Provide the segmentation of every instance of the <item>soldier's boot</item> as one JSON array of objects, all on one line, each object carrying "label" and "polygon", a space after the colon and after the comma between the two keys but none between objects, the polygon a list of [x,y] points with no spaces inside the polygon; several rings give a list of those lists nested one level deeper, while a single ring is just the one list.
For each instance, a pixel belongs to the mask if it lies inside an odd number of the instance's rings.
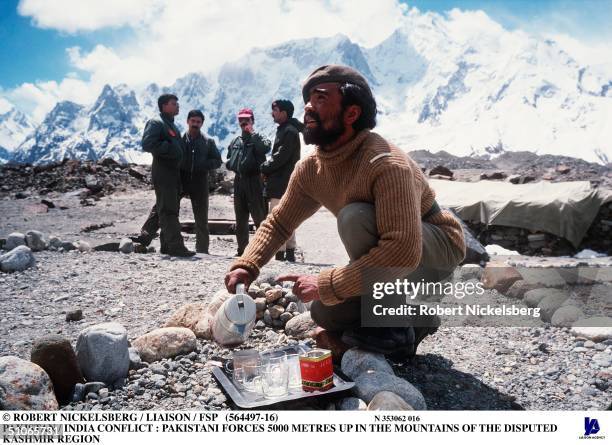
[{"label": "soldier's boot", "polygon": [[285,261],[285,251],[279,250],[275,255],[275,259],[278,261]]},{"label": "soldier's boot", "polygon": [[292,263],[296,262],[295,253],[295,249],[287,249],[285,252],[285,260]]}]

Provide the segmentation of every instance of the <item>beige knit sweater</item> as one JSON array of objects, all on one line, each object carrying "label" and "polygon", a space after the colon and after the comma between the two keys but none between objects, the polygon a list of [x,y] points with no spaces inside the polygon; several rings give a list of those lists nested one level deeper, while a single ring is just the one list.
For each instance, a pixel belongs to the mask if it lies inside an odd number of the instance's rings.
[{"label": "beige knit sweater", "polygon": [[[346,205],[353,202],[367,202],[374,203],[378,233],[380,237],[378,245],[360,258],[345,266],[322,270],[318,279],[320,298],[324,305],[337,304],[348,298],[361,295],[365,274],[374,269],[389,268],[402,271],[401,278],[416,268],[420,262],[422,251],[421,215],[427,212],[432,205],[435,195],[418,165],[404,152],[374,132],[362,130],[348,143],[330,153],[317,148],[315,152],[298,163],[291,177],[288,188],[280,202],[261,225],[242,256],[235,261],[229,269],[244,268],[255,277],[295,229],[323,205],[335,215]],[[461,225],[449,211],[443,211],[427,219],[429,223],[438,225],[465,254],[465,243]]]}]

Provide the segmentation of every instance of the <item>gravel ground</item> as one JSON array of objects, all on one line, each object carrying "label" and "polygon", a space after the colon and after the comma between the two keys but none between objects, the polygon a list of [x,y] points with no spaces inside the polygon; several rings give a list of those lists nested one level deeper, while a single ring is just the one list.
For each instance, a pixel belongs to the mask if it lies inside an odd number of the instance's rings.
[{"label": "gravel ground", "polygon": [[[79,332],[87,326],[114,320],[125,326],[131,339],[162,326],[173,311],[186,302],[207,301],[220,288],[236,247],[234,237],[216,236],[211,239],[211,255],[199,255],[190,259],[176,259],[158,254],[78,253],[36,252],[37,266],[20,273],[0,275],[0,355],[15,355],[29,360],[32,341],[46,334],[61,334],[76,343]],[[599,366],[595,354],[612,354],[612,341],[597,344],[572,337],[567,329],[542,326],[520,328],[446,327],[424,340],[414,361],[394,364],[395,371],[422,391],[430,409],[457,409],[496,410],[500,409],[577,410],[606,409],[611,401],[612,366]],[[198,340],[199,352],[153,364],[136,372],[132,371],[124,389],[101,393],[99,400],[70,405],[68,409],[226,409],[232,407],[212,378],[207,360],[231,353],[208,341]],[[72,241],[83,239],[95,244],[136,232],[152,202],[151,192],[137,192],[103,198],[93,207],[80,208],[75,198],[56,196],[55,200],[65,202],[70,209],[56,212],[25,214],[24,210],[34,199],[0,201],[0,237],[16,230],[36,229]],[[321,211],[297,231],[303,261],[293,265],[273,261],[263,270],[272,273],[294,271],[316,274],[322,267],[344,262],[346,257],[335,231],[335,220],[329,212]],[[267,328],[255,333],[246,345],[263,349],[296,341]],[[211,217],[232,217],[230,197],[214,196],[211,200]],[[333,409],[335,400],[324,399],[292,408]],[[85,224],[113,221],[113,226],[84,234],[79,229]],[[84,316],[80,322],[65,322],[66,311],[82,309]],[[189,206],[183,204],[182,219],[191,219]],[[191,235],[186,244],[192,248],[195,241]],[[523,266],[531,261],[523,258]]]}]

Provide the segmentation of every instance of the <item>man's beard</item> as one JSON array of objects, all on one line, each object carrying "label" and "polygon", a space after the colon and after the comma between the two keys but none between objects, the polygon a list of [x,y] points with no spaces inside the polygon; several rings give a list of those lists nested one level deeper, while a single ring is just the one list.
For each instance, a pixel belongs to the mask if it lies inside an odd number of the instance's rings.
[{"label": "man's beard", "polygon": [[317,125],[316,127],[312,128],[305,127],[304,132],[304,140],[306,144],[313,144],[323,148],[324,147],[332,144],[337,141],[340,136],[344,133],[345,127],[342,118],[342,113],[338,113],[334,120],[333,125],[330,129],[323,128],[320,118],[316,113],[306,113],[304,118],[305,122],[307,117],[316,121]]}]

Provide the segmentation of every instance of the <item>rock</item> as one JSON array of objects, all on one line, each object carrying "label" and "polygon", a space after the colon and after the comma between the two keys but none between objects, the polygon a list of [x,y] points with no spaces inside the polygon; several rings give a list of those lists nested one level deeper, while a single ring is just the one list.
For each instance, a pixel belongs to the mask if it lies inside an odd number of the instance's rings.
[{"label": "rock", "polygon": [[100,381],[109,385],[118,379],[126,376],[129,369],[129,358],[127,332],[123,326],[115,322],[92,325],[80,332],[76,347],[77,358],[83,374],[87,381]]},{"label": "rock", "polygon": [[523,299],[525,293],[531,290],[537,289],[542,286],[532,283],[528,283],[524,280],[518,280],[513,283],[507,290],[504,295],[510,298],[517,299]]},{"label": "rock", "polygon": [[42,199],[41,202],[41,204],[45,205],[50,209],[52,209],[56,207],[54,203],[51,201],[46,199]]},{"label": "rock", "polygon": [[503,172],[499,171],[491,173],[487,174],[488,173],[483,173],[480,175],[480,179],[483,180],[497,180],[504,179],[508,176]]},{"label": "rock", "polygon": [[72,310],[67,312],[66,315],[66,320],[67,322],[76,321],[83,319],[83,313],[81,309],[75,309],[77,310]]},{"label": "rock", "polygon": [[367,405],[364,401],[358,398],[354,397],[348,397],[342,399],[338,404],[337,409],[345,411],[354,411],[358,410],[363,411],[367,409]]},{"label": "rock", "polygon": [[570,172],[571,170],[572,169],[568,166],[563,164],[561,164],[556,167],[556,172],[562,174],[566,174]]},{"label": "rock", "polygon": [[129,355],[129,369],[132,370],[137,370],[143,368],[147,366],[145,363],[143,363],[138,352],[135,348],[131,347],[129,349],[128,347]]},{"label": "rock", "polygon": [[86,394],[91,393],[97,393],[102,389],[107,387],[107,385],[103,382],[89,382],[85,383],[84,388]]},{"label": "rock", "polygon": [[71,402],[76,402],[83,401],[85,397],[85,385],[80,383],[77,383],[74,388],[73,393],[71,397]]},{"label": "rock", "polygon": [[234,294],[230,294],[226,289],[221,289],[216,292],[213,296],[212,300],[208,304],[208,310],[211,315],[214,316],[223,303]]},{"label": "rock", "polygon": [[148,247],[142,244],[136,243],[134,243],[134,253],[141,254],[147,254],[148,252]]},{"label": "rock", "polygon": [[62,247],[62,241],[59,237],[55,236],[51,236],[49,239],[48,243],[49,247],[54,247],[52,248],[58,249]]},{"label": "rock", "polygon": [[4,245],[4,249],[9,251],[19,246],[26,246],[26,236],[18,232],[14,232],[9,234],[6,240]]},{"label": "rock", "polygon": [[285,310],[287,312],[293,313],[294,312],[298,312],[298,306],[296,302],[290,302],[287,306]]},{"label": "rock", "polygon": [[42,232],[34,230],[31,230],[26,233],[26,243],[29,248],[33,251],[41,251],[47,249],[47,243]]},{"label": "rock", "polygon": [[76,244],[75,243],[63,241],[59,247],[65,251],[70,251],[75,250],[78,248]]},{"label": "rock", "polygon": [[273,320],[274,319],[278,319],[280,316],[285,310],[283,306],[279,305],[275,305],[268,308],[269,312]]},{"label": "rock", "polygon": [[272,288],[265,291],[266,298],[266,302],[269,303],[273,303],[280,299],[283,295],[281,289],[276,288]]},{"label": "rock", "polygon": [[58,401],[63,404],[70,402],[73,392],[76,383],[83,383],[84,380],[77,362],[75,353],[69,340],[58,335],[50,335],[35,341],[32,347],[31,357],[31,361],[44,369],[52,382],[55,395]]},{"label": "rock", "polygon": [[574,306],[563,306],[556,310],[553,315],[551,319],[551,324],[556,327],[568,327],[572,326],[575,322],[584,317],[584,313],[578,308]]},{"label": "rock", "polygon": [[555,299],[559,300],[563,298],[563,302],[567,298],[567,294],[561,290],[550,288],[540,288],[532,290],[526,292],[523,297],[523,302],[529,307],[536,307],[547,297],[552,296],[554,301]]},{"label": "rock", "polygon": [[123,238],[120,242],[119,247],[119,251],[126,254],[133,253],[134,251],[134,244],[132,240],[128,238]]},{"label": "rock", "polygon": [[505,293],[510,287],[515,282],[522,279],[521,274],[513,267],[506,266],[498,263],[488,263],[483,272],[482,279],[483,287],[486,289],[495,289],[501,293]]},{"label": "rock", "polygon": [[364,373],[359,376],[355,379],[355,384],[354,391],[357,396],[369,404],[378,393],[382,391],[389,391],[394,393],[401,397],[405,402],[416,410],[423,410],[428,409],[423,395],[414,386],[405,380],[390,373],[373,371]]},{"label": "rock", "polygon": [[387,391],[382,391],[377,393],[368,405],[367,408],[368,411],[393,411],[410,410],[414,410],[414,408],[408,404],[408,403],[395,393]]},{"label": "rock", "polygon": [[293,316],[290,312],[284,312],[280,315],[279,320],[284,324],[285,324],[294,317]]},{"label": "rock", "polygon": [[258,312],[262,312],[266,310],[266,300],[267,299],[258,297],[259,298],[255,298],[254,300],[256,307],[256,311]]},{"label": "rock", "polygon": [[119,250],[119,245],[121,245],[117,242],[109,242],[111,243],[106,243],[98,245],[93,248],[94,251],[113,252],[118,252]]},{"label": "rock", "polygon": [[103,189],[103,184],[93,175],[86,175],[85,180],[85,187],[95,194]]},{"label": "rock", "polygon": [[208,339],[208,340],[212,339],[212,334],[211,330],[213,318],[209,311],[209,305],[202,303],[190,303],[180,307],[170,318],[163,327],[183,327],[191,330],[199,338]]},{"label": "rock", "polygon": [[566,281],[560,273],[560,269],[556,268],[541,268],[522,268],[521,271],[523,278],[527,283],[539,285],[539,287],[546,287],[550,288],[553,287],[560,288],[566,285]]},{"label": "rock", "polygon": [[597,353],[593,355],[592,360],[592,361],[600,367],[605,368],[612,366],[612,355],[607,353]]},{"label": "rock", "polygon": [[58,410],[58,403],[54,393],[51,380],[46,372],[38,365],[14,356],[4,356],[0,358],[0,410]]},{"label": "rock", "polygon": [[180,354],[187,354],[197,349],[197,343],[195,334],[190,329],[179,327],[166,327],[158,329],[139,337],[132,342],[132,346],[136,349],[143,360],[149,363],[157,361],[166,358],[170,358]]},{"label": "rock", "polygon": [[312,330],[316,327],[316,323],[312,319],[309,311],[296,316],[289,320],[285,326],[285,331],[288,336],[292,336],[300,339],[304,339],[310,336]]},{"label": "rock", "polygon": [[512,175],[507,179],[513,184],[523,184],[535,181],[537,179],[533,176],[529,175]]},{"label": "rock", "polygon": [[429,175],[430,176],[436,175],[440,175],[452,178],[454,174],[450,169],[446,167],[441,165],[436,166],[430,170]]},{"label": "rock", "polygon": [[612,339],[612,318],[608,317],[591,317],[593,318],[583,319],[578,321],[572,325],[571,332],[574,336],[586,338],[595,342],[600,342]]},{"label": "rock", "polygon": [[273,320],[271,316],[270,311],[267,309],[266,309],[263,314],[263,322],[267,325],[272,325]]},{"label": "rock", "polygon": [[24,245],[19,246],[0,256],[0,269],[4,272],[9,272],[22,271],[34,265],[35,263],[35,259],[30,248]]},{"label": "rock", "polygon": [[130,167],[128,170],[128,174],[133,177],[139,180],[145,180],[147,176],[147,173],[140,168],[138,167]]},{"label": "rock", "polygon": [[360,375],[366,372],[371,371],[384,372],[394,374],[393,370],[385,358],[384,355],[367,351],[357,348],[352,348],[347,351],[344,354],[341,361],[341,369],[343,373],[351,379],[354,380]]},{"label": "rock", "polygon": [[[88,252],[92,251],[92,247],[91,246],[88,242],[80,240],[78,240],[74,245],[75,248],[80,252]],[[64,250],[72,250],[69,247],[68,249],[64,247]]]},{"label": "rock", "polygon": [[555,293],[551,293],[545,297],[539,302],[538,307],[540,310],[540,317],[542,321],[546,322],[550,322],[555,311],[561,307],[568,297],[567,292],[559,291]]}]

